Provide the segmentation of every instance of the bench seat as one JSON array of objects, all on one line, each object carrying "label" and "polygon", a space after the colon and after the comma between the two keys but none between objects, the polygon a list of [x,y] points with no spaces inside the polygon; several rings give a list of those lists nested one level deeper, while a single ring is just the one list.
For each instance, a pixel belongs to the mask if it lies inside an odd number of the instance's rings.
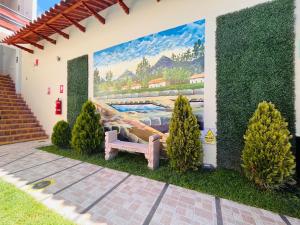
[{"label": "bench seat", "polygon": [[149,137],[149,142],[148,144],[144,144],[128,142],[121,141],[117,139],[117,131],[109,131],[105,133],[105,158],[106,160],[110,160],[116,157],[118,153],[119,150],[127,151],[133,153],[141,153],[145,155],[145,157],[148,161],[148,167],[151,169],[155,169],[159,166],[160,146],[161,148],[160,140],[160,136],[158,135],[153,135]]}]

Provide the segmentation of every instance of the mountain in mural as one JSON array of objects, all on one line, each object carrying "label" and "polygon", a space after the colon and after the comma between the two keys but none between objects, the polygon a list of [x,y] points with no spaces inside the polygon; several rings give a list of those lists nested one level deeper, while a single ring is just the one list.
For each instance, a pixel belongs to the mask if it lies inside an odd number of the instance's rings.
[{"label": "mountain in mural", "polygon": [[156,64],[152,66],[150,70],[151,74],[154,74],[159,72],[166,68],[173,68],[175,66],[175,62],[173,60],[166,56],[162,56],[156,63]]},{"label": "mountain in mural", "polygon": [[118,77],[118,80],[129,80],[129,79],[133,80],[137,77],[136,76],[132,71],[128,70],[127,69],[124,73],[123,71],[123,75],[122,73],[121,76]]},{"label": "mountain in mural", "polygon": [[202,73],[204,70],[204,57],[200,57],[196,59],[194,59],[190,61],[176,61],[166,56],[162,56],[150,69],[150,74],[152,75],[160,73],[165,69],[172,68],[183,68],[188,70],[193,73]]}]

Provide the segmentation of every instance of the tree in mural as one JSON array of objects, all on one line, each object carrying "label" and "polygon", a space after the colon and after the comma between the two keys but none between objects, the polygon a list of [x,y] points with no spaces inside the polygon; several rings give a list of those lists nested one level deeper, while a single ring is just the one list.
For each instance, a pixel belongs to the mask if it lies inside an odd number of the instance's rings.
[{"label": "tree in mural", "polygon": [[202,57],[204,57],[204,44],[200,41],[202,40],[198,40],[194,45],[193,51],[193,55],[195,59]]},{"label": "tree in mural", "polygon": [[136,70],[136,74],[138,79],[142,84],[143,86],[147,86],[147,83],[149,79],[149,75],[151,67],[151,66],[148,60],[144,57],[143,57],[142,61],[139,63]]},{"label": "tree in mural", "polygon": [[112,71],[108,71],[105,76],[106,81],[111,82],[113,77],[113,75]]},{"label": "tree in mural", "polygon": [[184,68],[168,68],[170,69],[165,69],[163,72],[163,76],[166,81],[170,84],[176,84],[187,83],[189,80],[190,75],[191,77],[191,72],[188,70]]},{"label": "tree in mural", "polygon": [[99,70],[96,68],[94,71],[94,83],[95,85],[99,85],[101,83],[101,79],[99,74]]}]

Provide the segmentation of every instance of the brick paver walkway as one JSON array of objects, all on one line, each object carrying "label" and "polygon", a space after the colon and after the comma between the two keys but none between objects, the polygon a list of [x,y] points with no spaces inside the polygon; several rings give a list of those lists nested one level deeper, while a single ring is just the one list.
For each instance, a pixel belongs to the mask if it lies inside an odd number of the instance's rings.
[{"label": "brick paver walkway", "polygon": [[[125,173],[66,158],[37,150],[36,147],[47,144],[43,142],[30,142],[11,145],[0,146],[0,178],[14,184],[48,206],[48,207],[79,224],[87,225],[91,224],[126,225],[166,225],[170,224],[179,225],[251,225],[300,225],[300,220],[277,214],[264,210],[244,205],[205,194],[141,177],[135,176]],[[32,187],[37,181],[50,180],[53,184],[41,190],[33,190]]]}]

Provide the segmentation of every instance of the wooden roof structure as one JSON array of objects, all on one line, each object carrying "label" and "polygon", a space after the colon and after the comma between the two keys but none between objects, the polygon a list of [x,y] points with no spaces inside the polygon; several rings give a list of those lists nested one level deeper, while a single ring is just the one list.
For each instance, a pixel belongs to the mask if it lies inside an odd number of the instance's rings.
[{"label": "wooden roof structure", "polygon": [[[66,33],[63,30],[68,27],[73,25],[78,28],[81,32],[85,32],[86,28],[79,22],[93,15],[100,23],[105,24],[105,18],[98,13],[118,3],[122,9],[127,14],[129,14],[130,10],[123,0],[63,0],[51,8],[42,15],[36,20],[30,23],[16,32],[12,35],[4,39],[2,42],[19,48],[30,53],[34,53],[34,51],[21,45],[24,44],[30,44],[40,49],[44,49],[43,45],[37,43],[43,39],[55,45],[57,41],[50,37],[52,35],[56,33],[67,39],[71,37]],[[158,3],[160,0],[157,0]]]}]

